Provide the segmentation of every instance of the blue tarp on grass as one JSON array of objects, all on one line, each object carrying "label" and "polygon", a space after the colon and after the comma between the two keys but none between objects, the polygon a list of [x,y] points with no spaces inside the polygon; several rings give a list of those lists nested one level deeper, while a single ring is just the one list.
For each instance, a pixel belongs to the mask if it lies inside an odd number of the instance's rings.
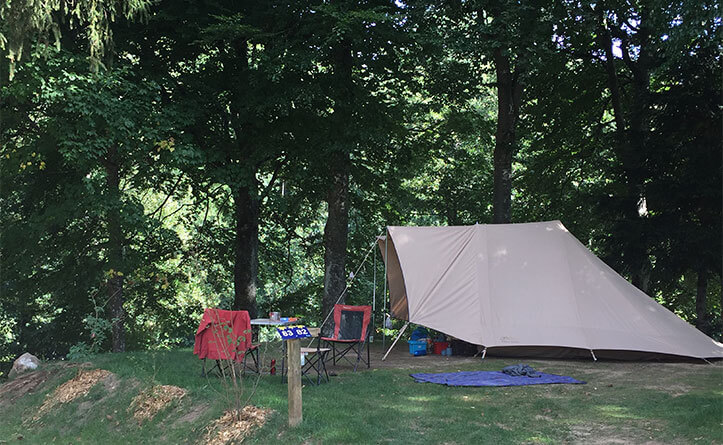
[{"label": "blue tarp on grass", "polygon": [[470,386],[474,387],[489,386],[497,387],[502,386],[518,386],[542,384],[585,384],[586,382],[577,380],[571,377],[551,374],[541,373],[539,377],[517,376],[511,376],[502,372],[494,371],[470,371],[466,372],[442,373],[424,373],[410,374],[419,384],[424,382],[441,384],[449,386]]}]

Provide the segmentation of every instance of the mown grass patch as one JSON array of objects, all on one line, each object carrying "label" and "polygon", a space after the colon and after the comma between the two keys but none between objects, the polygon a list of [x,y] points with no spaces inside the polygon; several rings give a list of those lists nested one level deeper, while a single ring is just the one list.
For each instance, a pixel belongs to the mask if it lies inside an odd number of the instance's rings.
[{"label": "mown grass patch", "polygon": [[[601,443],[619,440],[634,443],[653,441],[664,443],[723,443],[723,365],[715,365],[532,360],[526,362],[545,372],[566,374],[589,382],[585,385],[548,385],[501,388],[458,388],[415,383],[408,373],[465,370],[496,370],[520,360],[490,359],[442,362],[429,360],[429,369],[374,369],[358,373],[342,372],[327,385],[303,387],[304,423],[293,429],[286,427],[287,389],[278,376],[262,375],[251,403],[276,411],[245,443],[396,443],[435,444],[500,443]],[[104,354],[96,357],[88,369],[108,369],[119,382],[112,391],[108,385],[97,384],[83,397],[58,406],[37,421],[31,421],[48,394],[78,373],[76,368],[61,368],[37,391],[0,408],[0,440],[12,443],[43,443],[198,443],[205,435],[207,426],[226,409],[222,395],[225,387],[218,378],[200,378],[200,363],[189,350]],[[147,391],[155,385],[173,385],[187,390],[186,395],[163,408],[152,418],[139,424],[129,407],[141,391]]]}]

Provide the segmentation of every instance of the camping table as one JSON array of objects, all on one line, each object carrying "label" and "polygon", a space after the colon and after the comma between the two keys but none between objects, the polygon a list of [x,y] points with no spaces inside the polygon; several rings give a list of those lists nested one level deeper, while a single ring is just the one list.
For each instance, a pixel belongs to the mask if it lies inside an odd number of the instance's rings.
[{"label": "camping table", "polygon": [[[299,320],[293,321],[289,321],[273,320],[269,318],[257,318],[255,319],[251,319],[250,324],[253,326],[274,326],[274,327],[290,325],[297,324]],[[285,365],[286,349],[286,343],[282,341],[282,370]],[[283,380],[283,371],[282,374],[282,382]]]},{"label": "camping table", "polygon": [[290,325],[294,324],[298,322],[298,320],[293,322],[287,321],[273,320],[269,318],[258,318],[249,320],[252,326],[274,326],[274,327]]},{"label": "camping table", "polygon": [[277,326],[290,325],[298,322],[298,320],[294,321],[286,321],[274,320],[267,318],[257,318],[250,321],[251,325],[262,326]]}]

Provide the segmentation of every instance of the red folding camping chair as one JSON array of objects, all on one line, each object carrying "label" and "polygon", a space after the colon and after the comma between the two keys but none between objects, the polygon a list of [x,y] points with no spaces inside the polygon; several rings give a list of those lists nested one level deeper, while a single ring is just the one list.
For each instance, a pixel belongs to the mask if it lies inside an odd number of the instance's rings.
[{"label": "red folding camping chair", "polygon": [[[202,377],[217,369],[218,373],[222,374],[221,360],[225,360],[242,363],[243,371],[250,369],[259,374],[258,345],[252,344],[252,335],[250,317],[247,311],[233,311],[207,308],[204,312],[201,322],[195,336],[194,352],[203,362]],[[215,360],[215,366],[206,372],[206,359]],[[247,356],[252,358],[255,368],[247,367]]]},{"label": "red folding camping chair", "polygon": [[[344,359],[354,366],[355,372],[360,361],[365,363],[369,369],[370,365],[370,357],[368,339],[371,316],[371,306],[366,305],[362,306],[354,306],[338,304],[334,306],[334,332],[332,337],[321,337],[325,344],[331,347],[333,364],[336,365],[337,360]],[[354,363],[345,355],[350,352],[356,353],[356,360]],[[367,347],[367,354],[366,361],[363,357],[362,353],[365,343]]]}]

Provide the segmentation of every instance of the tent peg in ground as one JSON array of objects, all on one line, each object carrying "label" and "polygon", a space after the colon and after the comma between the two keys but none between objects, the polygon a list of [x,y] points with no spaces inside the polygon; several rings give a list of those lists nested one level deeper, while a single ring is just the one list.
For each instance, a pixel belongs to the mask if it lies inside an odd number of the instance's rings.
[{"label": "tent peg in ground", "polygon": [[593,350],[591,348],[590,351],[594,361],[597,361],[597,359],[595,355]]}]

